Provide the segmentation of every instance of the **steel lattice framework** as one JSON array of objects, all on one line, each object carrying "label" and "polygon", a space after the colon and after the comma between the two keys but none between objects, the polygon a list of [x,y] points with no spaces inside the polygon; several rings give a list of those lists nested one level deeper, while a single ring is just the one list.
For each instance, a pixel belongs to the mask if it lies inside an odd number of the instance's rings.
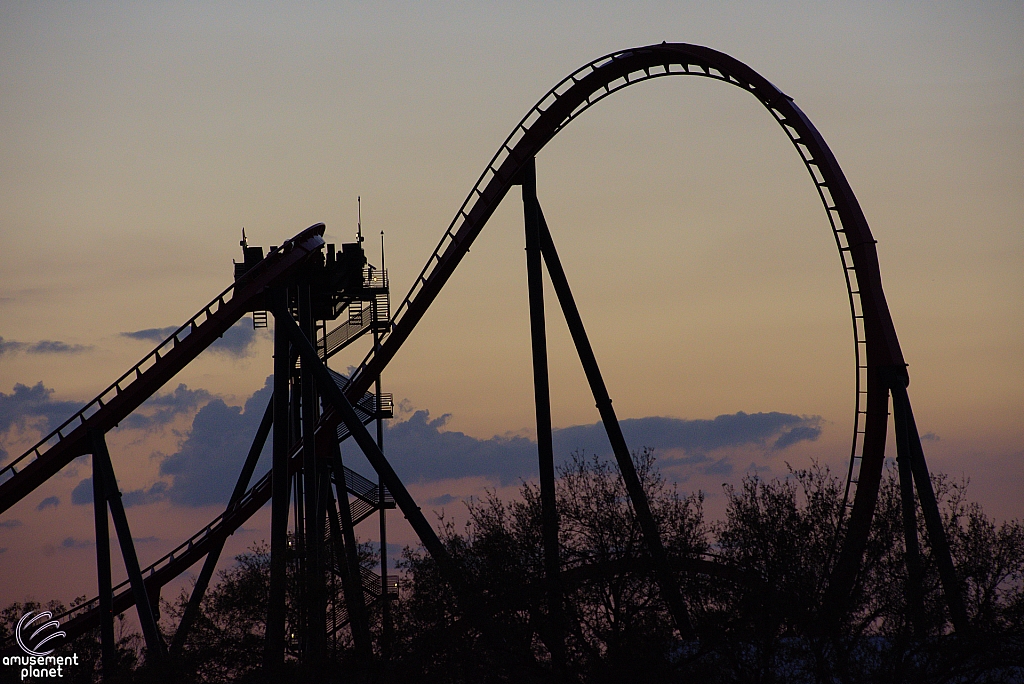
[{"label": "steel lattice framework", "polygon": [[[348,307],[350,320],[329,334],[318,334],[317,285],[309,270],[323,263],[323,224],[315,225],[275,249],[107,389],[29,451],[0,470],[0,514],[82,454],[93,454],[100,596],[60,617],[70,637],[101,623],[106,641],[112,615],[137,604],[151,658],[165,653],[149,606],[163,585],[205,557],[204,567],[170,650],[180,648],[227,537],[264,504],[272,500],[270,606],[267,624],[266,665],[280,663],[284,652],[284,573],[290,503],[294,503],[296,532],[305,530],[308,649],[303,653],[311,662],[320,657],[325,633],[340,626],[336,611],[327,618],[322,569],[333,562],[344,584],[343,622],[350,622],[357,649],[365,655],[370,650],[366,603],[388,593],[386,567],[377,579],[363,577],[355,559],[353,526],[375,511],[399,507],[454,588],[463,614],[487,631],[488,617],[382,451],[380,378],[463,259],[493,213],[514,186],[521,186],[524,208],[548,600],[558,626],[562,587],[576,577],[615,568],[564,568],[558,556],[542,275],[545,266],[587,377],[650,552],[650,564],[682,638],[694,631],[676,573],[708,573],[738,581],[757,581],[741,568],[728,567],[712,558],[669,559],[640,484],[537,196],[535,158],[550,140],[591,106],[621,89],[650,79],[680,75],[715,79],[747,91],[765,107],[791,141],[818,191],[840,256],[853,324],[856,388],[853,438],[845,498],[851,500],[823,601],[821,620],[825,629],[843,615],[859,571],[879,492],[891,395],[894,417],[912,612],[916,610],[922,573],[915,517],[921,506],[954,627],[963,630],[967,620],[907,392],[909,376],[882,287],[875,242],[855,195],[825,141],[793,100],[748,66],[723,53],[701,46],[664,43],[612,53],[585,65],[558,83],[524,116],[487,165],[393,316],[387,316],[386,273],[363,272],[356,289],[364,295],[346,298],[337,311]],[[248,312],[268,310],[275,316],[275,390],[225,512],[168,554],[142,569],[136,558],[103,436]],[[332,372],[325,364],[330,355],[372,328],[375,344],[349,379]],[[338,442],[351,436],[380,477],[379,484],[364,480],[342,465]],[[106,507],[110,508],[130,579],[116,587],[110,587]],[[274,431],[272,472],[250,486],[253,468],[273,425],[292,427]],[[560,648],[557,628],[550,648],[557,664]],[[379,427],[376,441],[365,428],[375,419]]]}]

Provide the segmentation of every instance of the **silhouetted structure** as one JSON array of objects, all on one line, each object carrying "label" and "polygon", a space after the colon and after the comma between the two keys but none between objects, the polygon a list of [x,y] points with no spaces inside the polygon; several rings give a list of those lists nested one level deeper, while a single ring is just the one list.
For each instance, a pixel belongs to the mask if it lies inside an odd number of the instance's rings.
[{"label": "silhouetted structure", "polygon": [[[380,376],[470,249],[498,205],[515,185],[521,186],[524,210],[548,607],[554,667],[560,667],[559,639],[565,630],[558,545],[542,278],[545,266],[584,369],[647,544],[654,573],[681,637],[692,635],[689,611],[675,575],[681,564],[668,560],[538,200],[534,159],[548,141],[585,110],[613,92],[645,80],[678,74],[721,80],[749,92],[761,102],[791,140],[816,186],[835,238],[848,289],[854,333],[857,382],[856,409],[846,500],[852,500],[819,619],[826,630],[842,616],[858,573],[878,495],[891,394],[904,514],[910,605],[920,593],[921,563],[914,516],[920,503],[955,629],[966,629],[966,617],[907,391],[909,376],[883,293],[874,240],[853,192],[825,141],[793,101],[752,69],[726,55],[704,47],[665,43],[610,54],[580,68],[549,91],[505,140],[459,210],[405,299],[390,316],[387,272],[366,267],[361,244],[323,245],[323,224],[315,225],[263,256],[262,249],[243,243],[244,262],[236,265],[236,282],[88,405],[24,455],[0,470],[0,512],[6,510],[81,454],[93,454],[100,596],[61,617],[69,637],[102,624],[104,645],[112,644],[112,616],[137,604],[150,658],[165,655],[151,609],[163,585],[205,557],[192,598],[170,648],[181,648],[226,538],[267,501],[272,500],[270,601],[267,618],[265,662],[269,669],[282,663],[287,650],[315,670],[340,626],[350,624],[355,648],[366,659],[372,654],[366,609],[391,591],[385,563],[381,576],[369,576],[359,565],[353,527],[376,511],[383,518],[384,510],[397,504],[451,584],[463,615],[487,632],[488,616],[479,613],[470,588],[382,452],[380,421],[391,415],[391,399],[380,391]],[[165,557],[143,569],[138,566],[103,436],[248,312],[256,325],[266,325],[268,310],[274,317],[274,394],[224,513]],[[332,354],[372,331],[374,346],[349,379],[327,368]],[[288,562],[299,565],[303,612],[294,635],[286,633],[284,578]],[[111,589],[106,509],[108,503],[129,574],[129,581]],[[352,437],[380,478],[376,484],[344,468],[338,443]],[[250,478],[272,425],[274,429],[272,473],[250,486]],[[735,570],[700,558],[683,570],[736,577]],[[325,576],[340,577],[342,595],[326,590]],[[376,441],[365,427],[378,421]],[[328,333],[327,322],[344,319]]]}]

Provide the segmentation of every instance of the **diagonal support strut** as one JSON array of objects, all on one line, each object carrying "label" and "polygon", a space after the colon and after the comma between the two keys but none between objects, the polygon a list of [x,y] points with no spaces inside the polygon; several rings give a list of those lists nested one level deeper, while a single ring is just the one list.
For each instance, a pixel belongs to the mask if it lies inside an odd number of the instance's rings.
[{"label": "diagonal support strut", "polygon": [[537,203],[537,213],[540,235],[540,247],[554,288],[593,394],[598,409],[653,561],[654,573],[677,628],[684,638],[693,637],[693,627],[677,583],[670,569],[666,553],[649,502],[638,477],[585,329],[541,209]]},{"label": "diagonal support strut", "polygon": [[94,467],[102,479],[102,485],[117,535],[126,569],[135,599],[138,614],[146,644],[147,656],[152,661],[159,662],[164,656],[164,645],[157,627],[152,604],[149,599],[134,545],[110,458],[103,433],[92,431],[90,437],[93,451]]},{"label": "diagonal support strut", "polygon": [[897,434],[901,431],[905,432],[911,469],[917,489],[922,511],[954,629],[964,635],[969,628],[968,618],[962,599],[949,545],[930,478],[906,387],[898,378],[892,384],[891,389]]},{"label": "diagonal support strut", "polygon": [[535,403],[541,506],[541,520],[550,625],[549,645],[556,670],[561,671],[565,666],[565,627],[563,591],[560,578],[559,529],[556,500],[554,463],[544,301],[544,291],[540,243],[540,209],[536,191],[536,161],[532,157],[524,167],[521,178],[525,231]]},{"label": "diagonal support strut", "polygon": [[[210,550],[194,586],[184,614],[176,631],[169,649],[171,653],[177,653],[183,648],[191,627],[199,613],[200,606],[226,542],[226,537],[221,537]],[[273,399],[271,399],[261,421],[226,508],[225,514],[233,510],[247,489],[273,424]]]}]

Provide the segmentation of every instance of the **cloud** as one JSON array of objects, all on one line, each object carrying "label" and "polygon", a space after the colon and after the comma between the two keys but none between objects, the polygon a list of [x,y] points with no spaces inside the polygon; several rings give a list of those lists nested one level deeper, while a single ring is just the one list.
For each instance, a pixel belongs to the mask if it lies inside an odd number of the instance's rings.
[{"label": "cloud", "polygon": [[167,483],[158,481],[149,488],[145,489],[134,490],[122,493],[122,503],[125,508],[142,505],[146,505],[160,501],[166,498],[166,494],[168,487]]},{"label": "cloud", "polygon": [[[702,455],[718,449],[751,445],[764,446],[774,441],[773,448],[783,449],[801,441],[814,441],[820,434],[820,416],[807,417],[777,412],[747,414],[743,411],[732,414],[724,414],[712,419],[689,420],[663,417],[651,417],[621,420],[620,425],[627,443],[632,448],[649,447],[660,451],[680,450],[692,455]],[[611,451],[603,424],[576,426],[554,431],[553,436],[556,453],[568,453],[580,449],[600,455],[610,455]]]},{"label": "cloud", "polygon": [[[48,432],[81,409],[82,404],[75,401],[58,401],[51,399],[54,391],[39,382],[30,387],[20,383],[15,384],[11,394],[0,392],[0,433],[4,433],[15,425],[23,427],[28,419],[42,417],[46,423],[41,428]],[[167,394],[151,396],[138,411],[134,412],[121,422],[121,429],[149,429],[170,423],[178,415],[196,410],[200,405],[210,399],[211,394],[205,390],[192,390],[182,383],[175,390]],[[0,448],[0,462],[5,459],[7,453]]]},{"label": "cloud", "polygon": [[[171,393],[150,398],[144,406],[157,407],[155,412],[142,416],[132,416],[121,423],[123,427],[144,428],[167,423],[176,415],[193,409],[202,402],[206,402],[194,416],[190,432],[180,443],[177,452],[163,458],[160,465],[160,475],[166,478],[147,487],[122,492],[121,500],[125,507],[142,506],[166,500],[181,506],[200,506],[227,502],[272,393],[274,376],[268,376],[264,386],[248,399],[244,408],[229,406],[221,399],[203,390],[190,390],[183,383]],[[92,504],[92,478],[84,478],[71,491],[71,504],[82,505]],[[266,452],[273,440],[268,439]]]},{"label": "cloud", "polygon": [[253,328],[251,319],[244,318],[227,330],[222,337],[209,347],[211,351],[226,353],[237,358],[243,357],[249,354],[251,346],[256,339],[256,332]]},{"label": "cloud", "polygon": [[[407,421],[388,425],[385,436],[386,454],[400,476],[412,483],[473,476],[495,477],[504,486],[537,473],[537,443],[523,437],[497,437],[477,439],[460,432],[443,430],[450,416],[446,414],[432,420],[427,410],[417,410]],[[802,441],[815,441],[821,432],[819,416],[808,417],[776,412],[750,414],[740,412],[709,419],[690,420],[660,417],[621,420],[620,425],[627,443],[632,450],[647,446],[662,452],[683,452],[684,456],[674,456],[676,461],[703,463],[709,461],[707,454],[719,449],[752,446],[782,450]],[[553,445],[556,461],[562,461],[575,451],[581,450],[601,456],[613,455],[602,422],[553,430]],[[727,474],[733,469],[726,459],[718,459],[707,467],[714,474]]]},{"label": "cloud", "polygon": [[[200,409],[193,420],[191,432],[181,443],[177,452],[165,458],[160,465],[160,475],[171,477],[171,484],[160,494],[176,505],[197,506],[227,502],[272,393],[274,376],[269,376],[264,386],[247,400],[244,408],[229,406],[219,398],[212,399]],[[269,452],[273,440],[268,438],[265,453]]]},{"label": "cloud", "polygon": [[9,520],[0,521],[0,529],[13,529],[22,526],[23,523],[18,519],[11,519]]},{"label": "cloud", "polygon": [[7,432],[13,425],[24,426],[26,420],[31,417],[41,417],[45,419],[47,427],[52,429],[74,414],[81,407],[79,403],[68,401],[54,401],[51,396],[55,390],[43,386],[42,381],[31,387],[19,383],[14,385],[12,394],[0,393],[0,433]]},{"label": "cloud", "polygon": [[75,354],[84,352],[93,348],[91,346],[76,344],[68,344],[61,341],[43,340],[27,346],[26,350],[28,353],[41,354]]},{"label": "cloud", "polygon": [[42,500],[37,507],[37,511],[42,511],[48,508],[57,508],[61,502],[57,496],[49,496]]},{"label": "cloud", "polygon": [[734,471],[734,467],[728,458],[720,458],[705,466],[700,469],[703,474],[710,475],[723,475],[730,476]]},{"label": "cloud", "polygon": [[774,449],[782,449],[802,441],[815,441],[820,435],[822,430],[819,424],[812,426],[797,426],[784,433],[778,437],[773,446]]},{"label": "cloud", "polygon": [[60,544],[60,548],[65,549],[80,549],[93,547],[96,543],[92,540],[80,540],[73,537],[66,537]]},{"label": "cloud", "polygon": [[91,504],[93,501],[92,478],[87,478],[80,481],[71,492],[71,500],[72,504],[77,505]]},{"label": "cloud", "polygon": [[[166,499],[168,486],[166,482],[158,481],[150,487],[122,492],[121,497],[122,505],[126,508],[154,503]],[[92,478],[85,478],[76,485],[71,494],[71,500],[73,505],[84,505],[93,503],[93,497]]]},{"label": "cloud", "polygon": [[12,354],[23,350],[26,345],[25,343],[19,342],[12,340],[6,340],[2,337],[0,337],[0,356],[7,354]]},{"label": "cloud", "polygon": [[140,341],[151,341],[157,343],[162,342],[177,330],[177,326],[172,326],[163,328],[153,328],[130,332],[122,332],[121,336]]},{"label": "cloud", "polygon": [[[174,416],[201,405],[193,419],[191,429],[173,454],[163,457],[159,470],[162,480],[146,488],[124,492],[122,497],[125,507],[147,505],[164,499],[178,506],[192,507],[226,503],[273,391],[273,376],[268,376],[263,387],[246,400],[244,408],[230,405],[202,390],[191,390],[182,384],[172,393],[152,398],[146,404],[155,410],[128,426],[145,427],[169,422]],[[407,420],[386,425],[386,454],[398,474],[407,482],[427,482],[476,476],[498,481],[503,487],[537,474],[537,449],[535,441],[521,436],[497,436],[482,440],[460,432],[446,430],[450,414],[432,418],[427,410],[415,410]],[[754,446],[769,450],[783,450],[799,442],[816,440],[821,433],[821,418],[774,412],[749,414],[740,412],[702,420],[655,417],[622,420],[620,424],[630,449],[649,447],[660,451],[670,464],[699,466],[710,474],[730,474],[734,468],[727,457],[712,458],[709,454],[722,449]],[[600,457],[612,455],[603,424],[596,423],[555,430],[552,437],[557,463],[579,449]],[[92,501],[91,479],[82,479],[71,494],[72,504],[83,505]],[[347,457],[357,451],[353,443],[347,441],[342,449]],[[440,506],[455,499],[441,496],[427,504]],[[349,465],[361,466],[361,459],[350,459]],[[272,442],[269,438],[263,453],[268,454]]]},{"label": "cloud", "polygon": [[[518,478],[530,476],[536,472],[536,444],[525,437],[494,437],[482,440],[471,437],[461,432],[442,430],[451,416],[447,414],[431,420],[428,410],[417,410],[408,420],[387,426],[384,444],[387,457],[401,478],[411,482],[422,482],[478,475],[496,478],[504,484],[514,483]],[[343,448],[355,448],[347,441]]]},{"label": "cloud", "polygon": [[204,389],[192,390],[182,383],[173,391],[167,394],[152,396],[140,407],[140,411],[134,412],[121,422],[121,427],[129,429],[150,429],[170,423],[180,414],[191,412],[197,409],[199,405],[210,400],[212,395]]},{"label": "cloud", "polygon": [[[210,351],[225,353],[236,358],[241,358],[246,356],[250,353],[252,344],[256,339],[256,332],[253,328],[251,318],[243,318],[226,331],[221,338],[216,341],[209,347]],[[121,336],[136,340],[157,343],[162,342],[177,330],[176,326],[160,328],[153,328],[130,332],[122,332]],[[182,332],[186,335],[190,332],[186,329]]]},{"label": "cloud", "polygon": [[43,340],[33,343],[28,343],[11,340],[5,340],[0,336],[0,356],[21,352],[33,354],[76,354],[91,350],[91,346],[75,344],[69,344],[62,341],[48,340]]},{"label": "cloud", "polygon": [[448,493],[426,500],[424,503],[430,506],[444,506],[459,500],[458,498]]},{"label": "cloud", "polygon": [[928,432],[920,436],[920,440],[933,441],[940,441],[940,436],[933,432]]}]

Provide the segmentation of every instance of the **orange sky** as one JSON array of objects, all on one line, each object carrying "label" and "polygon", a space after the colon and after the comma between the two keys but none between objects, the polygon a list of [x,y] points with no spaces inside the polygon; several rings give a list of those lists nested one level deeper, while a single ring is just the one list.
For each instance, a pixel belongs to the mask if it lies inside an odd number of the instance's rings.
[{"label": "orange sky", "polygon": [[[365,233],[385,231],[394,303],[403,295],[494,150],[534,101],[571,70],[611,50],[666,40],[706,44],[744,61],[792,96],[823,134],[852,184],[877,241],[886,293],[912,376],[911,396],[932,470],[971,478],[971,494],[997,517],[1021,517],[1019,492],[1024,482],[1024,225],[1024,44],[1024,9],[1017,3],[808,6],[680,3],[443,5],[375,4],[362,7],[132,4],[14,5],[0,5],[0,318],[0,393],[42,382],[56,402],[84,403],[145,354],[150,346],[120,333],[179,325],[229,283],[242,225],[253,244],[274,245],[314,222],[325,221],[330,242],[353,239],[356,195],[362,195]],[[734,88],[688,77],[637,85],[599,104],[565,130],[538,157],[538,192],[620,417],[704,420],[738,412],[820,417],[821,438],[778,454],[738,447],[726,474],[672,466],[681,487],[709,489],[709,511],[721,512],[720,481],[737,482],[752,462],[779,474],[817,458],[844,469],[853,414],[853,344],[839,259],[813,186],[783,133],[754,99]],[[478,439],[534,434],[521,202],[512,192],[388,372],[385,386],[409,410],[451,415],[443,429]],[[95,593],[90,557],[91,510],[70,503],[70,492],[88,472],[74,465],[0,519],[0,602]],[[208,353],[173,381],[241,407],[271,373],[269,336],[261,335],[242,354]],[[161,426],[111,439],[121,489],[142,491],[167,478],[159,466],[190,434],[194,409]],[[554,424],[563,429],[598,419],[563,324],[549,315]],[[130,508],[144,562],[173,546],[218,512],[215,506],[190,508],[165,501]],[[513,485],[477,476],[417,483],[413,493],[436,502]],[[38,419],[0,434],[0,445],[14,456],[34,438]],[[233,541],[232,553],[266,534],[254,520]],[[361,359],[362,349],[333,364],[340,369]],[[411,543],[413,536],[397,525],[393,541]],[[379,264],[377,242],[370,239],[367,253]],[[35,510],[50,495],[61,504]]]}]

